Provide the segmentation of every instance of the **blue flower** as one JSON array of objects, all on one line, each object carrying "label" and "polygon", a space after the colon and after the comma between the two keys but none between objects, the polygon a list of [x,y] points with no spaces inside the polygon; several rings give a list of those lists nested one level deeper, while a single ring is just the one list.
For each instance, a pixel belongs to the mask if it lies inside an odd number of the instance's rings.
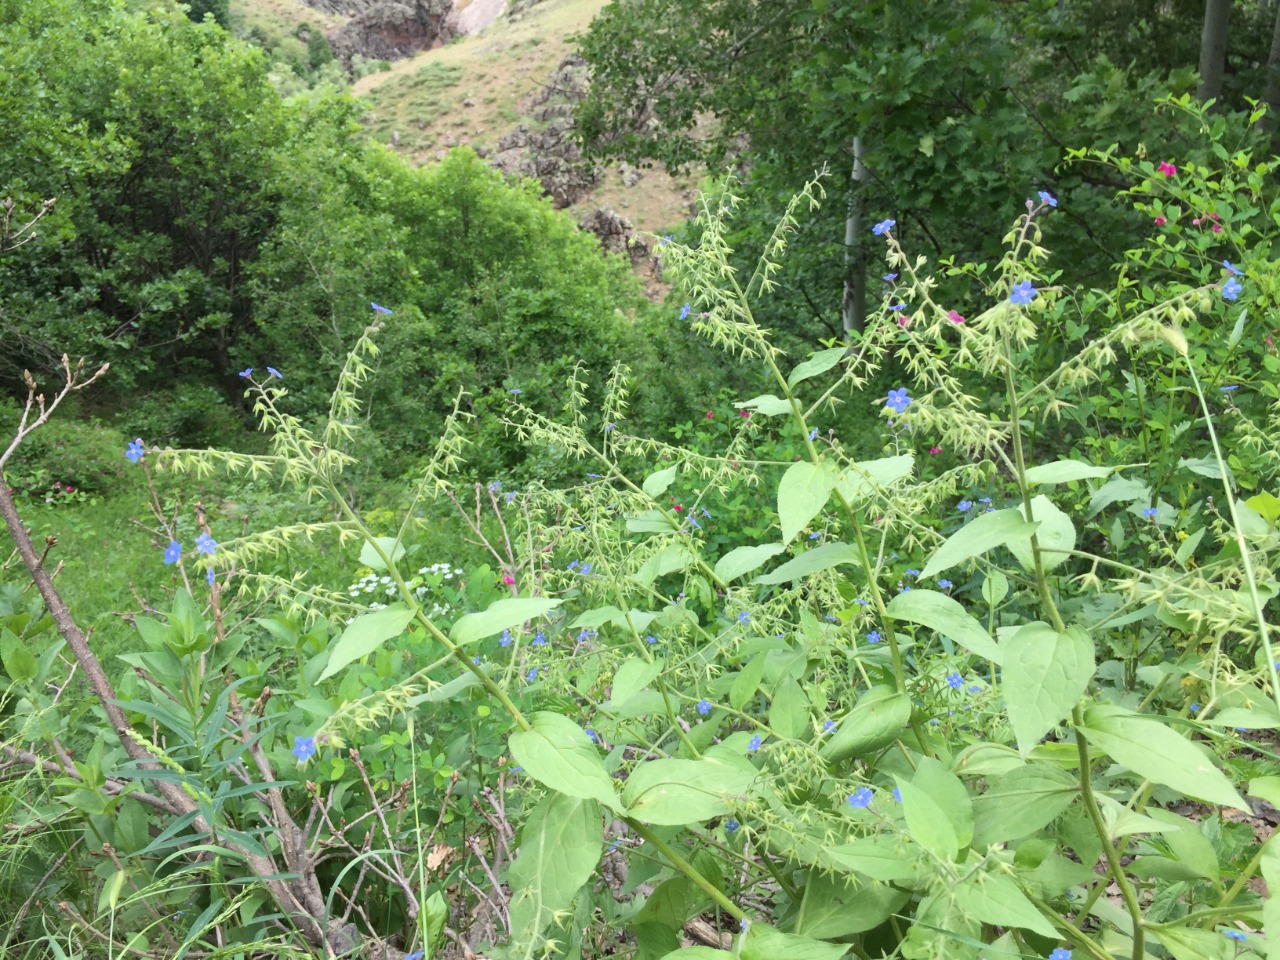
[{"label": "blue flower", "polygon": [[272,367],[268,366],[267,369],[270,376],[276,378],[283,379],[282,374],[279,373],[279,371]]},{"label": "blue flower", "polygon": [[890,309],[896,312],[906,311],[907,307],[904,301],[890,305]]},{"label": "blue flower", "polygon": [[901,793],[900,788],[896,787],[890,792],[894,800],[900,803],[902,802],[902,797]]},{"label": "blue flower", "polygon": [[1031,303],[1038,295],[1038,293],[1029,280],[1025,280],[1013,286],[1010,296],[1010,303],[1017,305],[1026,305]]},{"label": "blue flower", "polygon": [[881,634],[877,631],[872,630],[867,635],[867,639],[869,643],[875,644],[880,642],[881,638]]},{"label": "blue flower", "polygon": [[732,833],[737,831],[740,827],[740,823],[734,818],[729,818],[724,822],[724,826],[726,833]]},{"label": "blue flower", "polygon": [[405,960],[423,960],[424,956],[425,956],[424,951],[419,950],[405,956]]},{"label": "blue flower", "polygon": [[1048,960],[1071,960],[1071,950],[1064,948],[1055,948],[1049,955]]},{"label": "blue flower", "polygon": [[505,647],[509,646],[512,642],[511,633],[509,629],[504,629],[500,637],[500,646]]},{"label": "blue flower", "polygon": [[145,454],[145,449],[141,437],[128,444],[125,455],[130,462],[136,464],[142,459]]},{"label": "blue flower", "polygon": [[1228,260],[1223,260],[1222,264],[1228,273],[1234,276],[1239,276],[1243,273]]},{"label": "blue flower", "polygon": [[711,519],[712,515],[707,511],[705,507],[704,508],[700,508],[700,512],[704,518]]},{"label": "blue flower", "polygon": [[1240,942],[1247,940],[1247,935],[1243,932],[1236,930],[1227,930],[1222,932],[1226,938]]},{"label": "blue flower", "polygon": [[591,728],[587,728],[585,732],[588,738],[594,743],[598,743],[598,736],[596,732]]},{"label": "blue flower", "polygon": [[513,388],[508,391],[509,395],[517,396],[522,395],[523,391],[519,388]]},{"label": "blue flower", "polygon": [[589,562],[582,565],[579,572],[583,575],[586,575],[590,573],[593,567],[592,563]]},{"label": "blue flower", "polygon": [[1239,385],[1228,385],[1218,388],[1222,392],[1230,392],[1235,391],[1239,389]]},{"label": "blue flower", "polygon": [[195,547],[197,552],[209,555],[213,555],[216,551],[217,545],[216,541],[207,533],[203,533],[195,540]]},{"label": "blue flower", "polygon": [[983,498],[979,498],[978,502],[984,504],[991,504],[992,500],[990,497],[985,497]]},{"label": "blue flower", "polygon": [[953,586],[952,582],[948,579],[940,579],[938,582],[938,586],[943,589],[949,589]]},{"label": "blue flower", "polygon": [[982,689],[980,685],[976,684],[968,686],[966,691],[973,694],[980,693]]},{"label": "blue flower", "polygon": [[546,645],[547,641],[544,632],[540,630],[537,630],[532,644],[538,646]]},{"label": "blue flower", "polygon": [[891,389],[888,393],[886,400],[886,405],[897,414],[902,414],[911,403],[911,399],[908,394],[908,389],[905,387],[895,389]]},{"label": "blue flower", "polygon": [[1047,204],[1051,207],[1056,208],[1058,205],[1058,200],[1046,191],[1039,191],[1038,195],[1041,201]]},{"label": "blue flower", "polygon": [[1235,277],[1230,277],[1223,286],[1222,291],[1222,295],[1224,299],[1232,301],[1236,300],[1242,290],[1242,286]]},{"label": "blue flower", "polygon": [[1193,703],[1189,705],[1188,710],[1193,713],[1200,711],[1200,705],[1197,703]]},{"label": "blue flower", "polygon": [[682,308],[679,315],[679,319],[682,321],[686,319],[691,311],[691,307],[689,303],[685,303]]},{"label": "blue flower", "polygon": [[757,734],[752,737],[747,746],[748,752],[755,752],[762,746],[762,740],[761,736]]},{"label": "blue flower", "polygon": [[646,642],[650,644],[657,644],[657,638],[651,634],[647,634],[645,638]]},{"label": "blue flower", "polygon": [[870,604],[870,601],[864,598],[859,598],[855,600],[855,603],[862,606],[866,606]]},{"label": "blue flower", "polygon": [[501,488],[501,480],[494,480],[488,485],[488,489],[490,493],[497,493]]},{"label": "blue flower", "polygon": [[528,671],[526,676],[526,680],[531,682],[536,679],[538,670],[538,668],[534,667]]},{"label": "blue flower", "polygon": [[886,282],[891,282],[896,279],[897,279],[898,275],[896,272],[892,272],[884,275],[883,280]]},{"label": "blue flower", "polygon": [[872,801],[874,796],[873,790],[865,786],[860,788],[846,798],[850,807],[856,809],[868,807]]},{"label": "blue flower", "polygon": [[951,688],[958,690],[965,684],[963,678],[959,673],[953,672],[946,676],[946,681]]},{"label": "blue flower", "polygon": [[171,541],[169,545],[163,553],[163,562],[167,565],[171,565],[175,563],[180,559],[182,552],[181,545],[176,541]]},{"label": "blue flower", "polygon": [[613,431],[616,427],[616,423],[611,422],[606,424],[605,429],[605,433]]},{"label": "blue flower", "polygon": [[296,736],[294,746],[291,752],[299,761],[304,762],[317,753],[314,738],[303,736]]},{"label": "blue flower", "polygon": [[589,472],[585,474],[588,478],[597,479],[602,478],[602,475],[595,473],[591,473]]},{"label": "blue flower", "polygon": [[918,577],[920,571],[915,569],[909,569],[905,571],[905,575],[908,576]]},{"label": "blue flower", "polygon": [[705,716],[709,714],[713,708],[712,703],[704,698],[696,703],[696,709],[699,714]]},{"label": "blue flower", "polygon": [[963,513],[969,511],[973,506],[973,502],[967,499],[960,501],[957,505],[957,509]]},{"label": "blue flower", "polygon": [[214,587],[216,576],[214,568],[211,565],[206,572],[206,579],[209,587]]},{"label": "blue flower", "polygon": [[579,565],[581,561],[579,560],[575,560],[567,565],[566,569],[570,571],[575,571]]},{"label": "blue flower", "polygon": [[253,368],[247,368],[244,370],[239,372],[239,376],[246,379],[251,377],[253,372]]},{"label": "blue flower", "polygon": [[749,620],[749,615],[747,611],[740,611],[736,618],[737,623],[742,624],[746,624]]},{"label": "blue flower", "polygon": [[827,734],[836,730],[837,724],[829,719],[824,722],[822,733]]},{"label": "blue flower", "polygon": [[1154,507],[1147,507],[1142,510],[1142,516],[1149,518],[1154,518],[1158,512],[1158,508]]},{"label": "blue flower", "polygon": [[518,492],[512,491],[506,493],[505,498],[507,504],[511,503],[515,498]]},{"label": "blue flower", "polygon": [[372,309],[376,312],[383,315],[391,315],[393,311],[376,303],[371,303]]},{"label": "blue flower", "polygon": [[896,225],[896,221],[892,219],[886,219],[879,222],[873,226],[872,231],[874,235],[879,236],[886,234]]},{"label": "blue flower", "polygon": [[664,235],[659,241],[658,246],[660,247],[665,246],[674,240],[672,235]]},{"label": "blue flower", "polygon": [[818,435],[818,428],[814,427],[810,432],[808,436],[808,440],[811,441],[815,440]]}]

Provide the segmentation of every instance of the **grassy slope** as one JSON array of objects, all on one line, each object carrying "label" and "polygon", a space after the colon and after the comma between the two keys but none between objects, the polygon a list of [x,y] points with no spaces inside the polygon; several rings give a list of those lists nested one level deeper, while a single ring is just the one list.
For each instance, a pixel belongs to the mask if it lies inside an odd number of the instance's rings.
[{"label": "grassy slope", "polygon": [[[544,0],[514,21],[501,18],[483,32],[394,64],[391,70],[366,77],[355,83],[354,92],[370,102],[370,133],[382,143],[390,143],[393,130],[399,134],[397,150],[415,163],[433,162],[439,150],[447,149],[451,138],[458,144],[494,149],[501,137],[523,123],[538,126],[527,114],[530,100],[543,88],[565,56],[573,50],[576,38],[609,0]],[[611,169],[598,189],[571,209],[579,217],[599,207],[611,206],[630,218],[639,229],[656,232],[683,221],[696,184],[690,179],[675,181],[659,170],[647,171],[635,187],[624,187],[616,170]]]}]

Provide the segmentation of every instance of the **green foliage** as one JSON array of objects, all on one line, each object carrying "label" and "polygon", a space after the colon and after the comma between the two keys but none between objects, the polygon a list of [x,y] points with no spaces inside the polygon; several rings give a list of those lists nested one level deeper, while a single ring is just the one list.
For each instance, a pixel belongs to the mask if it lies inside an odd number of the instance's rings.
[{"label": "green foliage", "polygon": [[[28,495],[42,500],[56,483],[62,488],[69,487],[84,494],[117,495],[130,486],[123,453],[127,440],[121,433],[98,421],[59,419],[52,421],[32,436],[6,465],[5,474],[10,486],[22,489]],[[12,434],[21,413],[15,406],[0,405],[0,429]]]}]

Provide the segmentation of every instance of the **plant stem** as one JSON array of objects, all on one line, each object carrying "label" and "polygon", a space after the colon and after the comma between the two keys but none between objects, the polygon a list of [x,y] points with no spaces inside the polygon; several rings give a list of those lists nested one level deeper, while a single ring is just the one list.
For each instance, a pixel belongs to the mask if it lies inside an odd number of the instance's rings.
[{"label": "plant stem", "polygon": [[647,827],[638,821],[631,818],[624,818],[624,822],[638,835],[651,844],[675,867],[708,895],[717,904],[737,920],[747,919],[745,913],[731,901],[682,856],[658,837]]},{"label": "plant stem", "polygon": [[1086,738],[1082,731],[1084,724],[1083,709],[1078,703],[1073,709],[1072,717],[1080,766],[1080,779],[1081,793],[1086,809],[1103,846],[1109,872],[1118,885],[1133,925],[1133,948],[1130,960],[1144,960],[1144,918],[1135,891],[1121,864],[1111,841],[1106,825],[1092,789],[1091,776],[1091,762]]}]

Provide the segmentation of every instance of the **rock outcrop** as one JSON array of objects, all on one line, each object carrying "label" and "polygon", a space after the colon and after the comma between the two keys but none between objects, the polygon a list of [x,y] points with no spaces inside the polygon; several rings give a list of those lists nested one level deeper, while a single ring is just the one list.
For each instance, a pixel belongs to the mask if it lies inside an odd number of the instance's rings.
[{"label": "rock outcrop", "polygon": [[537,178],[557,208],[567,207],[591,192],[602,178],[598,167],[584,158],[572,135],[574,127],[573,108],[585,95],[589,85],[589,71],[585,60],[577,54],[570,54],[561,63],[545,87],[529,105],[528,112],[534,120],[547,123],[542,129],[532,130],[526,123],[501,139],[489,163],[505,172]]},{"label": "rock outcrop", "polygon": [[453,6],[452,0],[406,0],[358,4],[357,0],[315,0],[315,7],[328,3],[360,8],[330,39],[335,55],[349,66],[356,54],[370,59],[397,60],[447,41],[450,37],[448,18]]},{"label": "rock outcrop", "polygon": [[627,218],[618,214],[610,208],[597,209],[579,223],[579,229],[595,234],[600,240],[602,246],[606,251],[626,255],[634,265],[644,260],[649,256],[650,248],[648,243],[635,234],[632,222]]}]

